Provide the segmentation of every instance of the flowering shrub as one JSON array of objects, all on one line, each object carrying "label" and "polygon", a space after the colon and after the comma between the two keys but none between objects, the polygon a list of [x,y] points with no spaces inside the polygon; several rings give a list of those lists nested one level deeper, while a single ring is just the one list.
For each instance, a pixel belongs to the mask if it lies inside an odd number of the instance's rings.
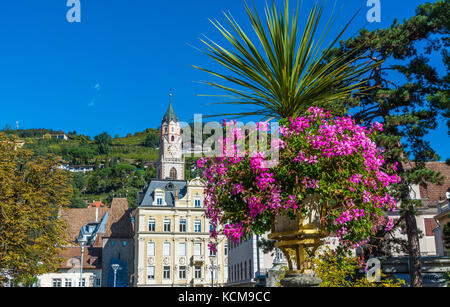
[{"label": "flowering shrub", "polygon": [[[372,125],[370,129],[357,125],[350,116],[333,118],[329,113],[317,108],[310,108],[306,116],[282,120],[279,131],[281,136],[270,145],[279,147],[279,162],[275,165],[271,164],[268,157],[262,152],[240,152],[233,140],[245,138],[245,134],[237,127],[233,128],[233,137],[225,138],[222,142],[224,156],[202,158],[197,162],[207,182],[205,202],[208,217],[214,226],[223,225],[223,233],[233,241],[237,241],[253,232],[260,234],[270,230],[278,214],[286,214],[291,218],[307,216],[311,209],[311,204],[306,199],[314,195],[320,204],[327,204],[325,213],[320,222],[322,230],[328,234],[332,233],[338,236],[342,247],[347,248],[355,247],[363,243],[381,227],[392,227],[392,221],[384,217],[383,210],[394,210],[396,202],[389,194],[389,185],[400,182],[400,178],[392,173],[396,169],[382,170],[385,162],[382,155],[382,149],[377,147],[373,140],[376,134],[382,130],[382,125],[378,123]],[[267,125],[261,123],[256,126],[259,131],[267,130]],[[213,231],[210,236],[217,237],[217,232]]]},{"label": "flowering shrub", "polygon": [[314,271],[321,280],[319,287],[401,287],[406,285],[405,281],[400,279],[397,280],[393,277],[386,276],[385,274],[381,273],[381,282],[370,282],[364,274],[358,274],[361,268],[360,259],[355,257],[342,257],[328,249],[325,249],[323,253],[311,260],[313,265]]}]

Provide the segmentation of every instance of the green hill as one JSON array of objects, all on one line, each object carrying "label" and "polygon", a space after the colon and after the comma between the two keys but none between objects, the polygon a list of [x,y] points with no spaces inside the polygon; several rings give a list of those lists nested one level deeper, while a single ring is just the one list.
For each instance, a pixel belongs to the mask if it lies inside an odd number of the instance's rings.
[{"label": "green hill", "polygon": [[[153,164],[158,160],[160,131],[156,129],[149,129],[122,137],[112,137],[106,133],[99,134],[93,138],[73,132],[65,134],[68,139],[62,139],[55,137],[64,135],[63,131],[55,131],[47,129],[37,129],[19,130],[5,129],[1,132],[14,136],[24,142],[24,148],[32,150],[35,156],[54,154],[59,156],[62,164],[75,165],[93,165],[95,170],[84,173],[71,173],[72,177],[73,195],[71,207],[85,207],[94,201],[101,201],[106,204],[110,203],[114,197],[127,197],[131,207],[135,207],[137,203],[137,193],[142,190],[149,181],[156,177],[156,171]],[[190,165],[195,162],[193,158],[186,158],[186,180],[191,178]]]},{"label": "green hill", "polygon": [[5,129],[1,132],[12,135],[24,142],[23,148],[32,150],[35,156],[41,156],[49,154],[54,154],[60,157],[61,163],[72,165],[94,165],[94,171],[83,173],[72,173],[73,180],[72,184],[74,192],[71,207],[85,207],[94,200],[99,200],[105,203],[109,203],[113,197],[127,197],[131,206],[136,206],[136,195],[156,174],[152,162],[156,162],[158,158],[159,134],[159,129],[150,129],[123,137],[112,138],[105,132],[93,138],[73,132],[65,134],[67,139],[60,139],[55,136],[65,135],[62,131],[56,131],[48,129],[23,129],[19,130]]}]

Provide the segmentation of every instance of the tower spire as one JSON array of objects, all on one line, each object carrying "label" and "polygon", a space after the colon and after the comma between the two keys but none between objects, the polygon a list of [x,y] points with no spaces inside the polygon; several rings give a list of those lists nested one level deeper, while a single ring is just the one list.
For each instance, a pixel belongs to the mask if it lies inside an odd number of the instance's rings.
[{"label": "tower spire", "polygon": [[168,122],[173,121],[178,122],[178,119],[173,109],[172,104],[172,96],[173,96],[171,91],[170,89],[169,98],[169,106],[167,111],[163,118],[163,123],[164,121]]}]

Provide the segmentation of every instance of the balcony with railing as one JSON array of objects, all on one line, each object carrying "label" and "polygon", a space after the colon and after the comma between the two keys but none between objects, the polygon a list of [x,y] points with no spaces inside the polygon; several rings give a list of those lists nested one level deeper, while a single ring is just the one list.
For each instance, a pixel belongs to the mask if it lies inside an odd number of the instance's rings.
[{"label": "balcony with railing", "polygon": [[202,278],[192,278],[191,282],[192,286],[204,286],[205,284],[205,280]]},{"label": "balcony with railing", "polygon": [[204,263],[205,259],[206,258],[202,255],[193,255],[191,258],[191,262],[194,264],[200,264]]}]

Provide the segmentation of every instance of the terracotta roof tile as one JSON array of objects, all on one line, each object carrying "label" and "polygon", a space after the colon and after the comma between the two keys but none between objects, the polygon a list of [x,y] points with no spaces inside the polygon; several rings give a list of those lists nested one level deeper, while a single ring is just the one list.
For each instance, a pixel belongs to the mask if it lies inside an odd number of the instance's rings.
[{"label": "terracotta roof tile", "polygon": [[[67,224],[67,230],[66,232],[68,240],[77,247],[76,238],[79,234],[81,227],[89,223],[99,222],[103,216],[110,208],[94,208],[72,209],[68,208],[61,211],[61,217]],[[98,209],[97,216],[97,221],[96,218],[96,212]]]},{"label": "terracotta roof tile", "polygon": [[110,214],[104,235],[104,237],[119,238],[133,238],[134,234],[133,226],[131,220],[131,210],[129,207],[128,202],[126,198],[115,198],[112,202],[110,210]]},{"label": "terracotta roof tile", "polygon": [[[83,269],[102,269],[102,247],[86,247],[84,251],[83,260]],[[63,259],[59,268],[62,269],[69,269],[73,268],[74,269],[79,268],[79,264],[81,256],[81,247],[69,247],[62,251],[60,255]]]}]

